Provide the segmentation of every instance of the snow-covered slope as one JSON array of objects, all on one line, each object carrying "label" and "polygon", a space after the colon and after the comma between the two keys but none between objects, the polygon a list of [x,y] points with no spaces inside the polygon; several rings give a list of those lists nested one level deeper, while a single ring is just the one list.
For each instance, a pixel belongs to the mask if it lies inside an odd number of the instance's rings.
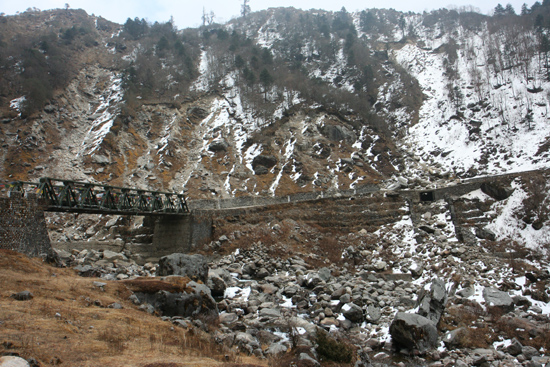
[{"label": "snow-covered slope", "polygon": [[[550,87],[540,63],[540,55],[536,52],[538,36],[533,29],[513,29],[516,40],[509,40],[508,29],[490,30],[484,21],[477,30],[469,30],[458,24],[453,32],[448,32],[433,42],[429,37],[433,34],[419,23],[415,29],[418,35],[418,42],[408,43],[393,51],[393,57],[419,81],[424,97],[419,113],[419,122],[408,128],[408,136],[402,140],[405,147],[424,161],[444,171],[461,177],[538,169],[550,167],[550,154],[544,146],[550,136],[547,92]],[[520,46],[525,55],[520,61],[510,56],[510,65],[505,64],[511,43]],[[443,49],[451,44],[456,45],[456,55],[451,55]],[[503,67],[494,60],[495,51],[501,55]]]}]

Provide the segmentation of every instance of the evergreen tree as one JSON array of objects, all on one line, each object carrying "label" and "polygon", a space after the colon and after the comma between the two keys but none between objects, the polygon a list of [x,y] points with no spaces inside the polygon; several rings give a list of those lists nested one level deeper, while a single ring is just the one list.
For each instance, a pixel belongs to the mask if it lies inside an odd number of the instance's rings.
[{"label": "evergreen tree", "polygon": [[266,102],[267,100],[267,93],[268,89],[272,84],[274,82],[274,78],[273,77],[265,67],[261,72],[259,78],[260,83],[263,85],[264,89],[264,98]]},{"label": "evergreen tree", "polygon": [[505,10],[503,6],[500,3],[495,7],[494,12],[494,16],[503,16],[505,14]]},{"label": "evergreen tree", "polygon": [[239,69],[243,68],[243,67],[245,64],[244,59],[240,56],[242,55],[237,55],[235,59],[235,67]]},{"label": "evergreen tree", "polygon": [[509,2],[506,6],[505,11],[506,14],[509,15],[516,15],[515,11],[513,7]]},{"label": "evergreen tree", "polygon": [[527,15],[531,12],[530,11],[528,5],[525,3],[524,2],[521,8],[521,14],[522,16]]},{"label": "evergreen tree", "polygon": [[251,10],[249,3],[250,0],[243,0],[243,4],[241,6],[241,13],[242,17],[245,17],[250,14]]}]

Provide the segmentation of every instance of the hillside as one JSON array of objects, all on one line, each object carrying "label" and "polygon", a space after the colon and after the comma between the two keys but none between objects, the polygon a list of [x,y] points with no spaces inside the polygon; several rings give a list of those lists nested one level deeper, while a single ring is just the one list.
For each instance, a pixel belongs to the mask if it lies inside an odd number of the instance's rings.
[{"label": "hillside", "polygon": [[[245,357],[238,357],[212,342],[211,337],[197,328],[192,327],[188,330],[178,328],[154,315],[146,314],[127,298],[132,293],[121,283],[78,277],[72,269],[61,269],[45,264],[41,260],[33,259],[10,251],[0,250],[0,258],[2,289],[0,296],[2,300],[2,355],[16,355],[34,361],[34,366],[54,365],[83,366],[110,366],[137,365],[146,367],[213,366],[237,366],[235,359],[244,362],[256,362],[258,367],[263,362]],[[18,299],[12,295],[29,291],[30,298]]]},{"label": "hillside", "polygon": [[[459,360],[464,365],[545,365],[548,361],[550,211],[549,207],[550,129],[548,111],[550,100],[550,5],[537,3],[518,13],[498,5],[491,17],[464,8],[417,14],[377,8],[354,12],[273,8],[228,21],[180,31],[170,22],[152,24],[136,18],[119,25],[81,10],[30,11],[14,16],[0,16],[0,184],[16,180],[33,181],[45,176],[161,190],[185,191],[195,216],[204,216],[210,239],[194,245],[205,257],[211,272],[203,283],[216,292],[221,325],[214,325],[218,345],[228,345],[236,356],[253,354],[274,366],[288,365],[287,356],[302,367],[327,361],[319,349],[318,330],[329,330],[342,350],[352,350],[353,362],[449,366]],[[151,274],[163,252],[151,248],[155,221],[150,218],[55,213],[46,216],[51,242],[60,250],[65,265],[81,267],[80,276],[99,276],[110,281],[103,301],[91,282],[66,269],[59,272],[55,289],[39,289],[54,271],[33,260],[17,258],[32,270],[26,278],[5,258],[1,273],[10,287],[0,296],[15,308],[4,313],[10,321],[25,313],[10,297],[22,285],[35,286],[38,308],[30,323],[44,322],[58,334],[54,310],[70,302],[68,324],[75,335],[92,334],[100,363],[104,363],[105,340],[119,336],[95,331],[94,307],[85,297],[100,299],[100,305],[119,301],[128,313],[101,314],[107,319],[128,321],[121,327],[133,336],[140,325],[121,281]],[[401,312],[433,318],[431,349],[427,354],[422,345],[411,348],[389,335],[393,319]],[[20,324],[9,330],[18,349],[45,362],[50,356],[40,348],[27,351]],[[161,354],[180,355],[182,330],[175,328],[177,335]],[[127,354],[148,342],[142,335],[121,342]],[[242,202],[266,203],[268,197],[279,197],[269,205],[247,206]],[[149,336],[150,347],[156,354],[159,341]],[[142,321],[165,330],[151,317]],[[172,252],[171,243],[160,248]],[[105,252],[114,250],[113,261]],[[274,359],[283,350],[283,360]]]}]

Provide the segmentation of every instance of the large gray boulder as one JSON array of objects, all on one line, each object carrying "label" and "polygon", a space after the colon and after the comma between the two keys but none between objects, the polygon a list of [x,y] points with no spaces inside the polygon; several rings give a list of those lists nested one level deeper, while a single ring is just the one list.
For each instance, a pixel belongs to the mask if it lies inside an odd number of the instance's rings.
[{"label": "large gray boulder", "polygon": [[[267,171],[273,167],[277,164],[277,159],[275,156],[271,155],[258,155],[253,159],[252,164],[253,170],[254,170],[256,174],[260,174],[260,171],[262,172]],[[264,170],[260,170],[261,167]]]},{"label": "large gray boulder", "polygon": [[418,314],[427,318],[437,324],[444,310],[447,299],[447,291],[445,287],[445,283],[439,278],[433,281],[429,292],[421,296],[420,299]]},{"label": "large gray boulder", "polygon": [[490,287],[485,287],[482,294],[487,306],[492,307],[497,307],[502,309],[503,311],[508,312],[512,311],[514,308],[514,301],[507,292],[500,291],[494,288]]},{"label": "large gray boulder", "polygon": [[419,353],[424,354],[427,350],[435,348],[437,346],[438,334],[435,323],[424,317],[419,315],[401,312],[398,312],[390,326],[390,333],[395,344],[403,348],[411,349],[415,349],[419,351]]},{"label": "large gray boulder", "polygon": [[207,282],[208,270],[208,264],[206,259],[204,256],[197,254],[191,255],[180,253],[175,253],[170,255],[162,257],[159,261],[159,265],[157,269],[157,276],[166,276],[173,275],[186,276],[193,280],[198,281]]},{"label": "large gray boulder", "polygon": [[493,182],[486,182],[481,185],[481,191],[496,200],[499,201],[507,199],[514,191],[514,190],[511,186],[507,185],[502,182],[495,181]]},{"label": "large gray boulder", "polygon": [[218,309],[215,300],[213,299],[209,288],[203,284],[191,281],[186,277],[176,276],[173,276],[160,280],[153,278],[141,278],[125,281],[125,283],[134,293],[140,303],[152,305],[157,312],[165,316],[169,316],[196,317],[200,315],[208,319],[214,319],[218,318]]},{"label": "large gray boulder", "polygon": [[326,124],[321,129],[321,133],[329,139],[333,141],[341,141],[343,140],[347,142],[352,143],[356,141],[357,137],[354,131],[347,128],[347,127],[339,125],[330,125]]}]

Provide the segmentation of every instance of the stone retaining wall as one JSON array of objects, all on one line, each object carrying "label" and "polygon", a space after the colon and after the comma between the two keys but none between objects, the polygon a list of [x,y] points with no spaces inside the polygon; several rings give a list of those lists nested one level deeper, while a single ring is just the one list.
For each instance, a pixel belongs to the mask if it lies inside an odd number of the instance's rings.
[{"label": "stone retaining wall", "polygon": [[0,248],[12,250],[26,254],[30,256],[41,256],[47,254],[51,249],[51,245],[46,225],[44,213],[44,203],[36,198],[29,195],[27,198],[17,197],[0,198]]}]

